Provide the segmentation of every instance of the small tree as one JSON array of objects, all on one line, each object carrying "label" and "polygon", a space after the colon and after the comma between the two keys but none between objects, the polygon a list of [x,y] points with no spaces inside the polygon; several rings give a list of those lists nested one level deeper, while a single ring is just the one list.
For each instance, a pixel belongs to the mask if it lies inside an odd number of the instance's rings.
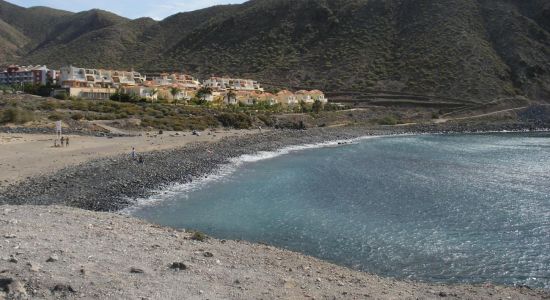
[{"label": "small tree", "polygon": [[317,100],[314,101],[316,102],[314,102],[312,107],[312,111],[317,114],[323,109],[323,105],[321,101]]},{"label": "small tree", "polygon": [[22,91],[28,94],[35,94],[37,90],[37,87],[31,83],[24,83],[23,86]]},{"label": "small tree", "polygon": [[151,101],[154,102],[154,96],[158,94],[158,89],[155,88],[150,91]]},{"label": "small tree", "polygon": [[175,105],[177,105],[177,101],[178,101],[177,97],[178,95],[181,91],[182,90],[176,87],[172,87],[170,90],[171,95],[173,96],[174,104]]},{"label": "small tree", "polygon": [[237,96],[234,90],[232,89],[230,89],[227,94],[226,96],[228,100],[228,104],[230,104],[231,103],[231,99],[236,99],[236,95]]},{"label": "small tree", "polygon": [[300,110],[302,113],[310,111],[309,110],[309,109],[306,103],[302,100],[300,100],[299,105],[300,106]]},{"label": "small tree", "polygon": [[68,100],[69,98],[69,96],[66,91],[65,93],[64,91],[59,93],[54,96],[56,99],[63,100]]},{"label": "small tree", "polygon": [[196,94],[196,97],[202,100],[206,100],[206,96],[212,94],[212,89],[209,87],[203,87],[199,89]]}]

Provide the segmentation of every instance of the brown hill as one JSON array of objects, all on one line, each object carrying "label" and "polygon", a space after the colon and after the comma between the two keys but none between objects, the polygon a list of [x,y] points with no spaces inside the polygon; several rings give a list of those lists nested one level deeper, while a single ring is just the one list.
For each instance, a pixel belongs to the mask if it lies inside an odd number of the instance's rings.
[{"label": "brown hill", "polygon": [[102,11],[95,10],[76,14],[43,8],[22,8],[0,0],[0,38],[15,40],[0,48],[0,63],[43,63],[57,67],[66,64],[100,67],[134,68],[146,71],[185,70],[201,77],[217,74],[252,77],[275,87],[299,87],[318,88],[362,99],[399,94],[401,98],[412,99],[414,95],[433,101],[444,99],[460,103],[486,103],[521,97],[550,102],[550,2],[543,0],[332,0],[253,0],[240,5],[217,6],[192,12],[177,14],[159,22],[146,18],[130,20]]}]

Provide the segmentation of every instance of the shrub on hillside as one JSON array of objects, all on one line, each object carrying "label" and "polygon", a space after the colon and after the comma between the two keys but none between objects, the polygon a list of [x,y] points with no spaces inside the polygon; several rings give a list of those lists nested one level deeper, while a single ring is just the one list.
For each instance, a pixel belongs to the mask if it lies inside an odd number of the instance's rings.
[{"label": "shrub on hillside", "polygon": [[257,116],[259,120],[261,120],[265,125],[269,127],[273,127],[275,123],[275,120],[271,117],[267,115],[262,115],[262,114]]},{"label": "shrub on hillside", "polygon": [[166,130],[181,131],[185,129],[196,130],[204,130],[213,127],[217,127],[219,124],[218,120],[210,116],[176,117],[171,117],[157,118],[146,116],[141,121],[141,125],[145,127],[149,127]]},{"label": "shrub on hillside", "polygon": [[125,102],[140,102],[141,100],[137,95],[133,94],[121,93],[118,92],[110,96],[110,100],[114,101]]},{"label": "shrub on hillside", "polygon": [[48,101],[43,102],[39,105],[39,109],[49,111],[54,110],[60,106],[56,102],[48,100]]},{"label": "shrub on hillside", "polygon": [[63,115],[59,113],[53,113],[48,116],[48,119],[54,121],[58,121],[63,119]]},{"label": "shrub on hillside", "polygon": [[84,117],[85,116],[80,113],[75,113],[70,117],[74,120],[79,121],[77,120],[82,120]]},{"label": "shrub on hillside", "polygon": [[35,116],[33,112],[26,110],[18,108],[9,108],[4,110],[0,110],[0,124],[14,123],[15,124],[22,124],[35,120]]},{"label": "shrub on hillside", "polygon": [[302,121],[296,121],[296,122],[285,120],[280,120],[275,126],[275,128],[280,129],[288,129],[303,130],[307,129],[307,128],[306,124]]},{"label": "shrub on hillside", "polygon": [[378,119],[378,124],[381,125],[396,125],[400,123],[398,119],[392,116],[387,116],[383,118],[379,120]]},{"label": "shrub on hillside", "polygon": [[69,98],[68,94],[66,92],[62,92],[60,93],[59,93],[54,96],[56,99],[63,100],[68,100]]},{"label": "shrub on hillside", "polygon": [[247,115],[243,113],[224,113],[216,117],[224,127],[232,127],[238,129],[247,129],[251,127],[252,126],[252,122],[251,118]]}]

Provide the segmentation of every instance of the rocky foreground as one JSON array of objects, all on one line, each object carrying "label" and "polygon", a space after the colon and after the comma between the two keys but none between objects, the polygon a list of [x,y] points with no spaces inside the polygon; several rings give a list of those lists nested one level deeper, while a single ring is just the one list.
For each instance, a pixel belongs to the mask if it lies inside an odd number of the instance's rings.
[{"label": "rocky foreground", "polygon": [[245,242],[210,239],[199,241],[203,236],[162,227],[117,214],[94,212],[59,206],[1,206],[0,214],[0,299],[194,299],[458,299],[550,299],[550,294],[526,288],[501,287],[488,284],[478,286],[464,285],[439,285],[409,282],[386,279],[341,267],[293,252]]}]

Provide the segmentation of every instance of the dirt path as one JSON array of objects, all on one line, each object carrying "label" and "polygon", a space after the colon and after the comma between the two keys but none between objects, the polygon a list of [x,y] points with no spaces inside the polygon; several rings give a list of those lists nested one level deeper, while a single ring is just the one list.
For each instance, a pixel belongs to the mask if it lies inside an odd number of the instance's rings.
[{"label": "dirt path", "polygon": [[109,131],[109,132],[113,134],[126,135],[132,135],[136,133],[132,132],[128,132],[130,131],[120,129],[109,125],[113,121],[96,120],[90,123],[105,129]]},{"label": "dirt path", "polygon": [[434,123],[438,124],[443,123],[450,121],[461,120],[466,120],[480,118],[484,117],[498,114],[512,111],[516,111],[528,108],[528,106],[523,106],[525,107],[520,107],[516,108],[506,109],[493,112],[476,115],[464,117],[454,118],[442,118],[434,120]]},{"label": "dirt path", "polygon": [[161,227],[128,217],[107,213],[99,213],[63,207],[0,206],[0,300],[7,295],[19,299],[200,299],[542,299],[550,294],[534,290],[495,286],[488,284],[481,286],[455,285],[433,285],[387,279],[341,267],[293,252],[277,249],[273,247],[242,242],[209,239],[203,242],[191,239],[192,234]]}]

